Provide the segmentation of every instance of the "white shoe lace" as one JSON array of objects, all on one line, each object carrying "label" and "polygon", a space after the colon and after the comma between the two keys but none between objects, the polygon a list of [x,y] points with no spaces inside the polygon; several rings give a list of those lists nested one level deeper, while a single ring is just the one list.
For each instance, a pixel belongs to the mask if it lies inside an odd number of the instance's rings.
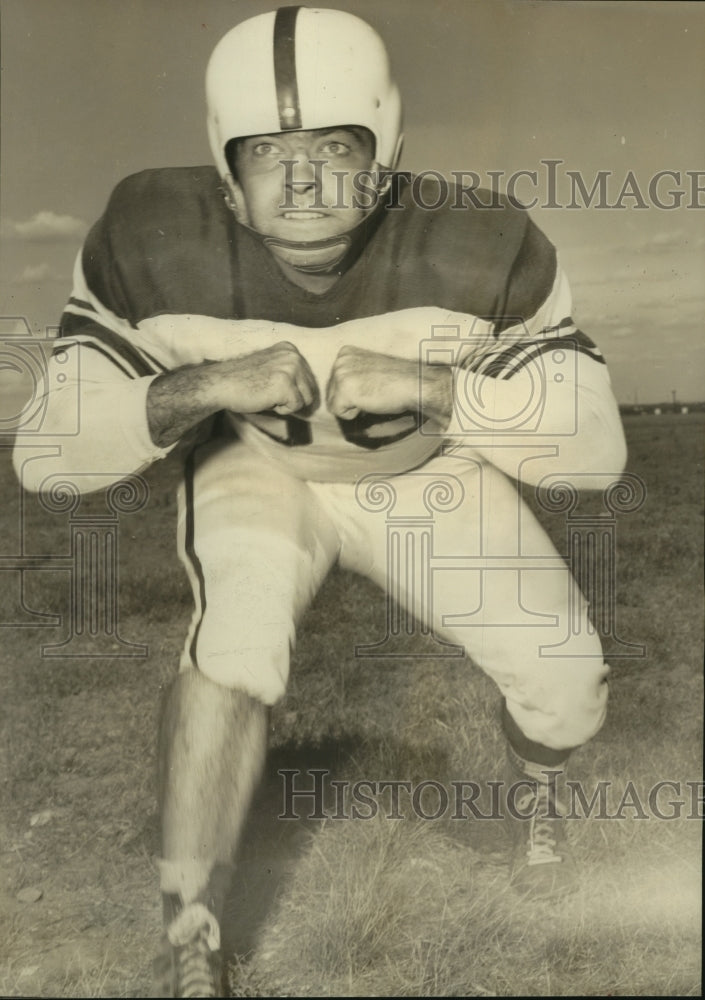
[{"label": "white shoe lace", "polygon": [[211,950],[208,943],[208,933],[205,926],[193,940],[179,949],[177,959],[178,995],[183,998],[208,998],[217,996],[211,962]]},{"label": "white shoe lace", "polygon": [[[526,856],[528,866],[559,863],[563,860],[561,856],[557,851],[557,840],[555,836],[557,817],[539,813],[542,800],[539,790],[526,792],[518,801],[517,805],[523,814],[530,815]],[[545,787],[546,799],[551,800],[551,790]],[[554,804],[558,805],[553,798]]]},{"label": "white shoe lace", "polygon": [[176,949],[178,996],[184,998],[213,997],[217,996],[212,965],[212,953],[220,949],[220,931],[217,919],[203,904],[195,903],[187,906],[180,912],[168,927],[167,934],[170,944]]}]

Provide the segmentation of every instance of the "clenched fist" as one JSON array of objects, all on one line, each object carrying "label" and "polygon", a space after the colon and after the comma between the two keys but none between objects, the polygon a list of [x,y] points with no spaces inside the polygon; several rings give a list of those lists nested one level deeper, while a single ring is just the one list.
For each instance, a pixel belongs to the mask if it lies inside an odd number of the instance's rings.
[{"label": "clenched fist", "polygon": [[169,447],[199,422],[221,409],[246,414],[272,410],[284,415],[315,409],[319,402],[317,383],[306,360],[291,343],[283,341],[261,350],[220,361],[204,361],[195,365],[186,365],[158,376],[149,387],[147,398],[147,417],[150,434],[154,443],[162,447]]},{"label": "clenched fist", "polygon": [[229,360],[216,363],[214,375],[218,380],[217,391],[222,408],[245,414],[271,410],[283,415],[293,414],[313,407],[318,401],[317,385],[308,363],[293,344],[283,341],[265,349]]},{"label": "clenched fist", "polygon": [[451,412],[450,370],[443,366],[430,366],[411,360],[387,355],[348,345],[341,347],[334,363],[326,392],[326,403],[330,412],[344,420],[354,419],[359,413],[389,414],[423,410],[425,415],[447,420]]}]

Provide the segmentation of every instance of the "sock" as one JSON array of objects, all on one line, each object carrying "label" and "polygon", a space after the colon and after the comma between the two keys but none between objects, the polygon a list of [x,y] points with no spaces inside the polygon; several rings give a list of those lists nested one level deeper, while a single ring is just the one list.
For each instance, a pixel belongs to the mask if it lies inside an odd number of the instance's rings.
[{"label": "sock", "polygon": [[160,872],[164,924],[168,927],[183,909],[192,904],[204,905],[219,922],[221,917],[234,868],[232,864],[206,861],[178,861],[159,859],[158,863]]},{"label": "sock", "polygon": [[510,760],[514,766],[518,768],[520,773],[545,781],[545,777],[540,774],[541,769],[552,769],[561,768],[567,761],[572,748],[557,750],[534,741],[526,737],[508,711],[506,701],[502,700],[501,721],[503,730],[507,740]]}]

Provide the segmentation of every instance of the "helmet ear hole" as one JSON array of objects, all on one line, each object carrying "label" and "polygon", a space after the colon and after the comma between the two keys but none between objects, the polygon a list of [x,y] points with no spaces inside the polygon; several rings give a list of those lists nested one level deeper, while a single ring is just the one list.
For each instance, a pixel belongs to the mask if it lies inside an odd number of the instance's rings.
[{"label": "helmet ear hole", "polygon": [[394,154],[393,161],[390,165],[390,169],[395,170],[398,168],[399,161],[400,161],[404,143],[404,135],[405,134],[401,133],[398,138]]},{"label": "helmet ear hole", "polygon": [[233,179],[237,177],[236,164],[238,140],[237,138],[231,138],[226,144],[224,150],[224,155],[230,174]]},{"label": "helmet ear hole", "polygon": [[224,177],[225,186],[224,191],[225,201],[228,207],[233,213],[238,222],[244,225],[250,225],[250,221],[245,198],[241,188],[232,173],[228,173]]}]

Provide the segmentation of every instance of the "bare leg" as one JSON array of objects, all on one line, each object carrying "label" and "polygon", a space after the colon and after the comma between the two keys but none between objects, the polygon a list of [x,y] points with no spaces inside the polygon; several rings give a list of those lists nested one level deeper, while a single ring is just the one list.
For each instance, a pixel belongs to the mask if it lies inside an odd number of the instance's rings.
[{"label": "bare leg", "polygon": [[[166,866],[180,867],[183,874],[175,880],[182,884],[162,884],[166,892],[180,892],[183,904],[192,900],[203,889],[213,866],[230,864],[255,786],[260,776],[266,752],[267,708],[243,692],[217,685],[195,669],[178,674],[166,698],[160,733],[159,760],[159,790],[162,827],[162,858]],[[167,882],[175,882],[174,875]]]}]

